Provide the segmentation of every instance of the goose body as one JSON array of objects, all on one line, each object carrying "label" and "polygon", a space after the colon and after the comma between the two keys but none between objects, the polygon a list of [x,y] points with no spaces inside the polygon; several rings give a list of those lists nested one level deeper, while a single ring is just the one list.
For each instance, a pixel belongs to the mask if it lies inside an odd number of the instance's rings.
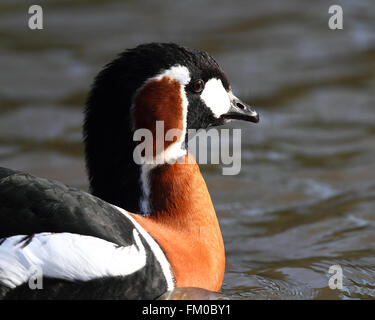
[{"label": "goose body", "polygon": [[[233,118],[256,122],[259,115],[233,95],[227,78],[213,58],[206,53],[170,44],[152,43],[127,50],[102,70],[95,79],[86,104],[84,128],[86,160],[90,183],[90,193],[67,186],[61,183],[0,167],[0,299],[154,299],[177,287],[197,287],[215,291],[220,290],[225,271],[225,251],[218,220],[207,188],[195,159],[186,149],[187,130],[223,125]],[[154,139],[150,146],[151,153],[145,155],[143,164],[135,161],[134,150],[146,141],[134,139],[134,132],[147,129]],[[163,121],[162,149],[158,143],[157,121]],[[177,129],[172,139],[167,139],[165,133]],[[37,288],[38,281],[43,285],[43,291]]]}]

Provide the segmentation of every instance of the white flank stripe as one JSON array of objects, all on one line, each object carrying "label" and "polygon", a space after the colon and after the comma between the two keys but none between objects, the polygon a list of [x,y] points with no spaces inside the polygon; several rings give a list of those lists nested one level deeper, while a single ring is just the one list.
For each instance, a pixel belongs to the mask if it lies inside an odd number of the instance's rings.
[{"label": "white flank stripe", "polygon": [[0,282],[8,287],[13,288],[26,282],[29,280],[36,268],[40,269],[44,277],[48,277],[69,280],[79,280],[86,281],[97,278],[109,276],[125,276],[135,272],[145,266],[146,262],[146,252],[138,233],[137,229],[133,229],[133,235],[135,240],[135,244],[125,247],[120,247],[113,243],[99,238],[69,233],[44,233],[36,234],[27,246],[22,247],[23,243],[18,243],[24,236],[20,235],[9,237],[0,245]]},{"label": "white flank stripe", "polygon": [[168,291],[173,290],[175,286],[174,279],[170,264],[166,257],[164,253],[158,244],[144,228],[126,211],[123,209],[114,205],[112,205],[127,217],[134,225],[142,236],[143,236],[150,246],[151,249],[155,255],[161,266],[164,275],[167,282]]}]

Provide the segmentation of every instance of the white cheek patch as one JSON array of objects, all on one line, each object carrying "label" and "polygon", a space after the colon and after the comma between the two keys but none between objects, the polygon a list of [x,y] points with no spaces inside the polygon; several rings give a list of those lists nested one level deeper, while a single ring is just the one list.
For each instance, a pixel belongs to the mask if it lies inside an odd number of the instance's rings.
[{"label": "white cheek patch", "polygon": [[229,94],[225,89],[220,79],[213,78],[206,82],[205,87],[201,94],[201,98],[205,103],[212,111],[216,118],[218,118],[223,114],[227,113],[229,110],[231,105],[230,100]]}]

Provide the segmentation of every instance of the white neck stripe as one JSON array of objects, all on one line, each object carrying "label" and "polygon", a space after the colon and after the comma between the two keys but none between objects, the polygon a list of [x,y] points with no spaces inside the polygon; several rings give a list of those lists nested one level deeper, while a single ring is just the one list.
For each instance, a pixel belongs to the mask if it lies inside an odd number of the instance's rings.
[{"label": "white neck stripe", "polygon": [[[182,112],[183,118],[182,133],[178,140],[168,146],[169,147],[156,157],[163,160],[162,163],[171,163],[176,161],[188,152],[184,149],[184,142],[187,129],[187,123],[188,101],[185,90],[185,85],[189,83],[191,79],[190,77],[190,73],[187,67],[179,65],[175,65],[169,69],[162,72],[156,76],[149,79],[144,83],[142,87],[137,90],[136,94],[138,94],[147,83],[154,80],[160,80],[167,77],[177,81],[180,85],[180,95],[182,99]],[[143,214],[148,215],[152,209],[149,198],[151,191],[149,177],[151,171],[156,165],[149,164],[141,165],[141,173],[140,180],[143,191],[140,202],[140,208]],[[156,158],[154,163],[161,163]],[[133,103],[132,109],[134,109],[134,101]]]}]

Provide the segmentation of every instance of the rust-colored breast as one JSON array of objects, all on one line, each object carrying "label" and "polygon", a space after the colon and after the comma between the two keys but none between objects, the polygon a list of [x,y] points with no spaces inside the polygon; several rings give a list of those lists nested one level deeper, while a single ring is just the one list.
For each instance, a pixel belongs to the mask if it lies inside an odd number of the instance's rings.
[{"label": "rust-colored breast", "polygon": [[[171,263],[178,287],[198,287],[214,291],[219,291],[223,280],[225,265],[225,259],[224,246],[220,229],[214,208],[204,180],[195,162],[191,164],[184,164],[178,163],[159,167],[151,175],[151,193],[152,205],[155,210],[150,217],[145,217],[134,215],[134,217],[160,244]],[[186,163],[190,162],[186,158]]]}]

